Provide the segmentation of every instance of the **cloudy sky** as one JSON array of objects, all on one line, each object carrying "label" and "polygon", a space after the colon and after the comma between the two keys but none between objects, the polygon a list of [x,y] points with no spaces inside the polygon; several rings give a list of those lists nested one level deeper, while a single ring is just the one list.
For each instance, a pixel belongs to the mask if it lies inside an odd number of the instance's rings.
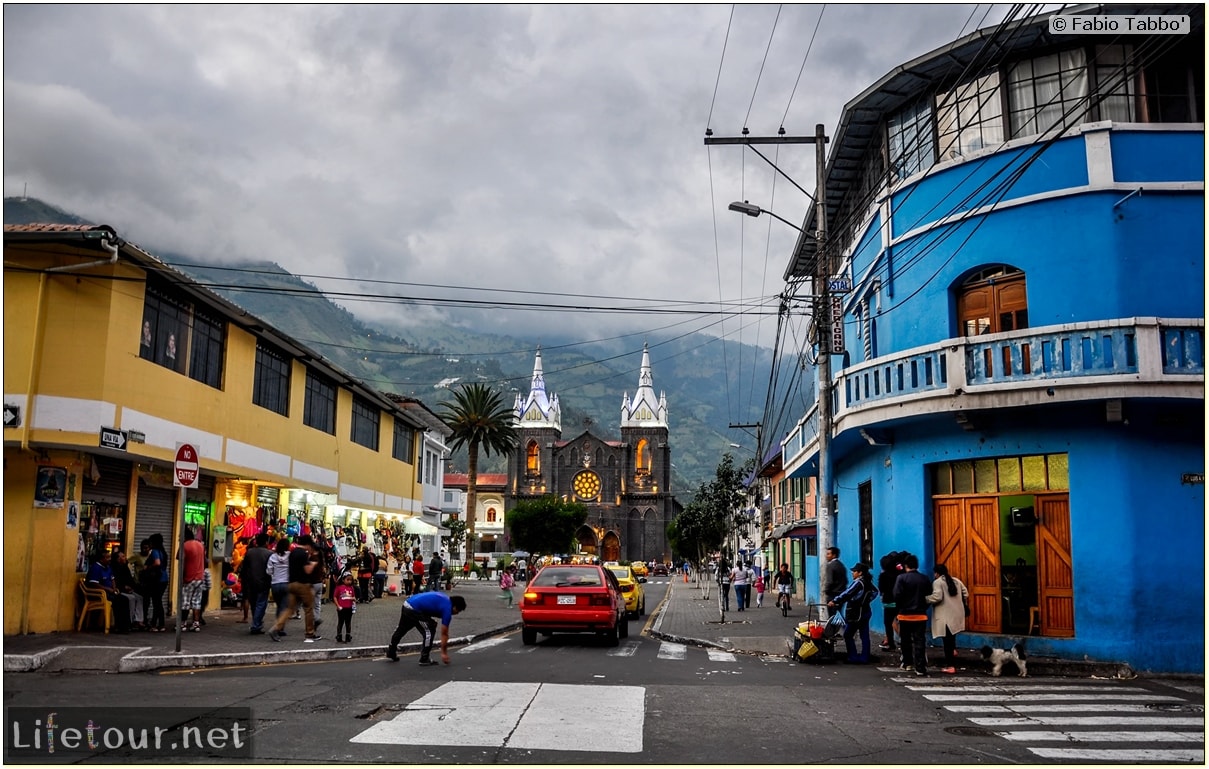
[{"label": "cloudy sky", "polygon": [[[216,262],[237,259],[270,260],[326,289],[427,298],[450,297],[530,304],[653,308],[645,312],[490,311],[494,330],[541,337],[542,332],[593,340],[609,333],[701,328],[771,346],[774,320],[706,318],[654,312],[687,302],[731,308],[777,294],[797,232],[767,217],[752,219],[727,211],[729,201],[747,199],[800,223],[810,202],[749,149],[702,144],[707,126],[717,136],[813,133],[816,122],[834,132],[843,104],[900,64],[1003,17],[1006,5],[459,5],[292,6],[6,5],[4,9],[4,196],[32,196],[118,229],[120,235],[154,252],[175,251]],[[437,317],[463,325],[483,322],[469,310],[345,302],[351,311],[369,321]],[[805,189],[814,188],[814,148],[802,145],[760,148]]]}]

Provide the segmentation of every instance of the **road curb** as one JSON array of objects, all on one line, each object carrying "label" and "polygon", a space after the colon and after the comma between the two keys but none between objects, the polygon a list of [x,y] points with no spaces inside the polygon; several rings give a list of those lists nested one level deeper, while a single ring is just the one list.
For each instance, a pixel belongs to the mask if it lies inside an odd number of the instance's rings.
[{"label": "road curb", "polygon": [[[141,652],[153,647],[132,648],[130,652],[120,658],[115,673],[151,672],[158,670],[324,661],[335,661],[384,657],[386,645],[370,645],[349,647],[324,647],[307,649],[193,654],[194,653],[145,655]],[[70,649],[89,648],[93,647],[65,645],[32,654],[4,654],[4,672],[33,672],[45,667]],[[475,634],[450,638],[449,647],[466,645],[519,628],[521,623],[518,621],[486,629]],[[398,649],[405,652],[419,651],[422,643],[415,641],[401,644]],[[95,647],[113,651],[115,647]]]}]

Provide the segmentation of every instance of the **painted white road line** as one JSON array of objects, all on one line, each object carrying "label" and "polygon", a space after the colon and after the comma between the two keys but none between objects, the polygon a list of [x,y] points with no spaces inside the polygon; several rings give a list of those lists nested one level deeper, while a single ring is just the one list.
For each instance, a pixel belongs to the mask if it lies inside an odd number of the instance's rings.
[{"label": "painted white road line", "polygon": [[938,702],[1040,702],[1083,700],[1087,699],[1158,702],[1185,702],[1179,697],[1148,694],[1120,694],[1110,691],[1104,691],[1094,695],[1082,694],[1021,693],[1007,694],[923,694],[925,699]]},{"label": "painted white road line", "polygon": [[616,648],[610,649],[607,653],[608,656],[628,657],[634,656],[640,645],[639,641],[630,640]]},{"label": "painted white road line", "polygon": [[1200,732],[1158,732],[1150,731],[1144,732],[1096,731],[1082,732],[1060,731],[1011,731],[1009,732],[997,732],[998,736],[1013,741],[1052,741],[1075,742],[1115,742],[1119,743],[1140,742],[1177,742],[1204,743],[1204,734]]},{"label": "painted white road line", "polygon": [[971,722],[981,726],[1004,726],[1023,727],[1033,725],[1072,726],[1158,726],[1162,727],[1183,726],[1203,726],[1204,719],[1200,717],[1126,715],[1128,716],[1088,716],[1084,717],[1062,716],[1024,716],[1017,718],[969,718]]},{"label": "painted white road line", "polygon": [[640,753],[643,748],[645,689],[641,687],[621,686],[595,686],[543,684],[533,704],[517,725],[506,746],[521,749],[573,750],[582,751]]},{"label": "painted white road line", "polygon": [[1125,749],[1120,750],[1110,749],[1048,748],[1028,748],[1031,752],[1043,758],[1056,759],[1073,762],[1102,761],[1117,763],[1157,762],[1162,763],[1204,763],[1205,755],[1203,750]]},{"label": "painted white road line", "polygon": [[658,651],[657,658],[662,659],[685,660],[687,653],[687,646],[683,644],[679,644],[670,642],[662,642]]},{"label": "painted white road line", "polygon": [[727,651],[715,649],[708,649],[707,651],[709,660],[715,662],[734,662],[738,660],[733,653]]},{"label": "painted white road line", "polygon": [[1066,703],[999,705],[947,705],[944,709],[951,712],[964,714],[1021,713],[1064,712],[1068,713],[1083,712],[1100,712],[1156,714],[1155,709],[1145,704],[1085,702],[1086,703]]},{"label": "painted white road line", "polygon": [[[349,740],[355,743],[439,746],[475,746],[633,753],[641,752],[645,712],[645,689],[641,687],[482,682],[449,682],[413,702],[391,720],[375,724]],[[606,723],[615,728],[600,729]]]},{"label": "painted white road line", "polygon": [[503,644],[511,642],[513,640],[505,636],[488,639],[459,648],[456,653],[462,654],[473,653],[497,646]]}]

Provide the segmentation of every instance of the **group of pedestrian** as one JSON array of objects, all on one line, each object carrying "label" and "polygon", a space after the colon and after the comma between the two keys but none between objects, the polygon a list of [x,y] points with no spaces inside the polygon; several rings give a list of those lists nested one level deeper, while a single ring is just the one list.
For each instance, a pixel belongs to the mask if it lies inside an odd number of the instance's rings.
[{"label": "group of pedestrian", "polygon": [[[901,650],[900,665],[902,670],[913,670],[917,676],[927,676],[926,635],[930,627],[932,637],[943,639],[945,672],[953,672],[956,659],[956,634],[964,631],[969,614],[968,589],[960,580],[951,576],[945,564],[935,564],[932,579],[919,572],[918,557],[908,552],[891,552],[880,560],[881,571],[875,584],[867,564],[859,562],[848,572],[841,560],[839,547],[828,547],[825,552],[823,595],[829,609],[842,612],[845,625],[844,636],[847,663],[862,664],[870,661],[869,627],[873,614],[872,605],[878,598],[882,599],[885,640],[879,647],[882,651]],[[782,563],[774,579],[778,592],[778,605],[787,600],[795,581],[786,564]]]}]

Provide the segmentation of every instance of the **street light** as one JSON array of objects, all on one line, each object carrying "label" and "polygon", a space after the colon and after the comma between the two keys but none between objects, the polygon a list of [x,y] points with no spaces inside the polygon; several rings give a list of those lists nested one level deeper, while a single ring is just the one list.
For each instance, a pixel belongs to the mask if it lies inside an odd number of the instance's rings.
[{"label": "street light", "polygon": [[751,217],[759,217],[762,213],[770,216],[801,232],[805,232],[802,228],[785,219],[771,211],[769,211],[747,201],[729,203],[728,210],[739,212]]}]

